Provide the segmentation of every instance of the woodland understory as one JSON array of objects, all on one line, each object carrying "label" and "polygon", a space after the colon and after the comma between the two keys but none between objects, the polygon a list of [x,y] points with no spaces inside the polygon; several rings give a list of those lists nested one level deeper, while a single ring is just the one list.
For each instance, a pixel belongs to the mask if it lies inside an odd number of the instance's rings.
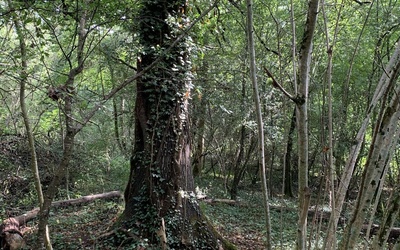
[{"label": "woodland understory", "polygon": [[400,5],[399,0],[286,0],[64,0],[44,1],[0,0],[0,175],[0,249],[163,249],[340,249],[400,249]]},{"label": "woodland understory", "polygon": [[[252,183],[251,176],[245,177],[239,188],[237,200],[232,200],[225,184],[227,180],[218,174],[213,173],[213,169],[208,169],[208,174],[196,180],[201,208],[219,233],[239,249],[265,249],[265,229],[259,215],[263,213],[262,196],[258,183]],[[101,199],[57,207],[53,209],[50,221],[54,249],[127,249],[119,247],[108,237],[123,210],[123,200],[121,194],[108,199]],[[1,212],[4,218],[19,216],[34,208],[34,195],[32,191],[32,184],[29,180],[30,170],[19,166],[28,164],[29,150],[23,138],[12,136],[3,137],[0,149],[2,153],[1,162],[4,167],[0,173],[0,182],[2,189],[0,195],[3,204]],[[76,175],[71,175],[69,183],[64,183],[57,197],[58,200],[66,200],[88,194],[123,189],[127,173],[127,168],[118,170],[114,174],[120,176],[120,182],[114,181],[113,175],[107,175],[108,167],[100,157],[80,155],[76,157],[82,160],[91,162],[99,167],[97,172],[90,171],[83,169]],[[296,199],[280,196],[280,189],[273,189],[270,203],[272,222],[272,236],[274,249],[293,249],[295,245],[296,230],[293,226],[297,219]],[[310,242],[311,247],[318,241],[322,241],[329,219],[329,209],[321,205],[310,208],[308,215],[310,222],[310,230],[315,236]],[[21,227],[26,243],[25,249],[31,249],[36,239],[37,222],[35,217]],[[52,166],[58,161],[59,155],[51,149],[38,147],[38,157],[40,164]],[[400,222],[393,226],[398,228],[388,240],[388,248],[393,246],[400,236]],[[311,187],[313,191],[313,204],[320,204],[320,186],[316,185]],[[344,222],[351,216],[347,213],[342,216],[339,226],[338,233],[342,233]],[[101,184],[85,185],[87,178],[100,181]],[[356,193],[351,193],[347,202],[350,206],[356,197]],[[280,179],[272,180],[273,186],[279,186]],[[390,190],[386,190],[383,195],[386,199]],[[378,231],[375,226],[372,231],[372,236]],[[42,176],[46,176],[47,171],[41,170]],[[13,169],[18,169],[16,173],[10,174]],[[72,170],[81,166],[74,164]],[[46,185],[46,177],[41,182]],[[380,206],[380,214],[385,207]],[[365,238],[366,229],[361,234]],[[142,241],[143,247],[147,244]]]}]

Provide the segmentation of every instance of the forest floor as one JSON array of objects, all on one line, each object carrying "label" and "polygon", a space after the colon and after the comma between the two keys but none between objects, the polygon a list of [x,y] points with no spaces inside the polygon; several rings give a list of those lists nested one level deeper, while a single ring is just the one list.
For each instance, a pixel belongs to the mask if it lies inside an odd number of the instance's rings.
[{"label": "forest floor", "polygon": [[[111,200],[97,200],[86,204],[55,208],[51,210],[49,225],[54,250],[93,249],[127,249],[115,247],[113,243],[109,246],[97,243],[98,237],[109,232],[123,210],[124,203],[120,198]],[[240,249],[264,249],[266,237],[264,208],[262,195],[259,184],[251,185],[242,183],[239,188],[237,202],[233,204],[222,202],[208,203],[200,200],[200,206],[202,210],[217,230],[224,237]],[[20,147],[19,138],[8,141],[0,141],[0,221],[12,217],[21,215],[32,209],[36,201],[36,197],[30,171],[26,166],[29,166],[28,158],[29,152],[26,146]],[[61,189],[56,200],[63,200],[70,195],[72,199],[91,194],[123,189],[126,184],[129,168],[124,158],[118,158],[112,167],[113,171],[109,171],[109,165],[103,166],[103,158],[89,158],[84,161],[90,162],[98,168],[85,168],[80,165],[74,165],[71,172],[72,178],[70,190]],[[273,249],[295,249],[297,217],[297,200],[284,198],[278,195],[281,191],[273,190],[270,196],[271,237]],[[204,176],[195,181],[197,193],[202,193],[208,199],[230,199],[226,186],[224,179],[217,176]],[[321,243],[326,222],[319,223],[314,216],[309,216],[309,227],[308,231],[312,240],[309,244],[311,249],[321,248]],[[44,148],[39,151],[40,166],[46,166],[50,169],[58,160],[59,156]],[[24,235],[29,249],[35,243],[37,220],[29,221],[24,229]],[[317,202],[321,193],[313,186],[312,204],[328,203],[327,201]],[[80,163],[85,155],[77,155],[74,163]],[[339,238],[342,230],[340,225],[337,232]],[[48,178],[43,178],[42,184],[48,183]],[[42,177],[46,177],[46,171],[42,170]],[[251,183],[249,179],[243,183]],[[400,227],[399,221],[395,226]],[[272,187],[280,185],[271,184]],[[344,215],[349,218],[348,214]]]},{"label": "forest floor", "polygon": [[[123,204],[122,200],[115,199],[110,201],[102,200],[97,200],[91,203],[82,205],[76,205],[60,208],[56,208],[52,209],[51,217],[49,222],[53,249],[120,249],[114,246],[109,248],[102,243],[101,248],[96,241],[99,236],[109,231],[123,209]],[[238,203],[234,205],[222,203],[215,203],[211,204],[203,202],[200,203],[202,209],[218,231],[239,249],[264,249],[265,237],[265,223],[261,195],[257,188],[249,188],[240,190],[241,195]],[[295,234],[296,213],[286,211],[282,217],[279,211],[271,210],[272,224],[279,227],[272,230],[272,237],[273,243],[279,247],[274,249],[293,249]],[[216,198],[227,198],[225,193],[215,180],[210,179],[200,181],[198,189],[209,197]],[[35,241],[34,230],[36,226],[36,220],[27,224],[25,237],[29,246]],[[278,239],[285,239],[283,242]]]},{"label": "forest floor", "polygon": [[[99,246],[97,242],[98,237],[108,232],[123,210],[123,201],[118,199],[112,200],[97,200],[87,204],[56,208],[52,208],[49,223],[51,238],[54,250],[69,249],[116,249],[115,247]],[[221,203],[211,204],[200,202],[200,206],[221,235],[236,245],[240,249],[263,249],[265,240],[265,226],[261,192],[259,186],[240,187],[238,197],[239,203],[235,205]],[[27,146],[18,138],[11,137],[7,140],[3,139],[0,143],[0,221],[12,217],[21,215],[32,209],[36,201],[36,197],[28,166],[29,152]],[[68,192],[64,189],[60,190],[57,200],[67,199],[68,193],[73,199],[85,195],[123,189],[125,185],[128,167],[124,165],[124,161],[116,162],[111,173],[105,173],[109,167],[102,167],[101,162],[90,158],[94,165],[99,165],[96,171],[84,168],[80,165],[74,166],[72,170],[79,167],[79,171],[75,172],[73,184]],[[271,211],[272,225],[280,225],[273,228],[272,236],[274,245],[281,245],[280,249],[292,249],[295,237],[296,212],[285,212],[283,217],[278,211]],[[228,199],[229,195],[224,188],[223,179],[213,176],[197,179],[198,190],[202,192],[209,198]],[[51,169],[59,159],[57,154],[54,154],[46,148],[39,148],[38,153],[41,166],[47,166]],[[27,249],[31,249],[34,244],[36,235],[37,220],[29,221],[24,229],[24,237],[28,245]],[[79,155],[77,163],[81,162],[84,155]],[[45,184],[49,181],[45,177],[41,184]],[[290,202],[286,200],[288,206],[295,206]],[[277,199],[278,205],[282,204],[281,199]],[[286,239],[282,243],[280,239]],[[272,204],[276,201],[271,199]]]},{"label": "forest floor", "polygon": [[[123,203],[122,199],[114,199],[110,200],[96,200],[90,203],[54,208],[52,209],[49,224],[52,242],[54,250],[63,249],[126,249],[113,246],[106,247],[103,242],[101,246],[97,242],[98,237],[108,232],[123,210]],[[215,203],[211,204],[201,201],[200,206],[214,226],[221,235],[237,246],[238,249],[264,249],[265,237],[265,224],[261,193],[258,187],[241,188],[238,201],[235,205],[222,203]],[[271,216],[273,228],[272,233],[273,244],[280,246],[276,249],[293,249],[295,234],[296,213],[287,211],[281,216],[279,211],[274,208],[271,212]],[[197,190],[201,192],[209,198],[217,198],[228,199],[228,194],[224,191],[222,181],[217,179],[207,179],[197,180],[198,186]],[[29,221],[24,229],[24,237],[27,243],[27,249],[31,249],[35,241],[36,233],[37,220]],[[20,215],[29,210],[29,208],[15,208],[8,216],[13,216]],[[295,206],[289,202],[288,206]],[[281,203],[281,199],[275,201]],[[285,239],[283,242],[278,239]],[[4,214],[0,214],[4,218]]]},{"label": "forest floor", "polygon": [[[217,178],[203,178],[196,181],[197,191],[207,197],[204,201],[200,201],[200,207],[210,221],[221,235],[241,250],[264,249],[266,237],[264,209],[262,200],[262,196],[259,186],[240,186],[237,202],[233,204],[229,202],[229,195],[224,188],[223,181]],[[54,250],[93,249],[99,250],[108,249],[128,249],[125,247],[118,248],[112,243],[98,242],[99,237],[109,232],[123,210],[124,205],[121,198],[114,198],[110,200],[99,199],[89,203],[53,208],[50,215],[49,226]],[[295,248],[297,217],[295,199],[284,199],[274,194],[270,199],[271,236],[273,249],[289,250]],[[313,241],[308,243],[312,249],[321,249],[321,243],[323,239],[323,233],[326,221],[319,223],[314,220],[313,216],[309,216],[309,233],[314,237],[309,237]],[[16,205],[11,207],[6,196],[0,194],[4,206],[0,207],[0,219],[20,215],[31,208]],[[28,245],[27,250],[35,243],[37,220],[29,221],[24,229],[24,237]],[[214,199],[222,199],[218,201],[210,203]],[[339,236],[342,228],[340,227],[338,233]],[[15,195],[9,197],[15,200]],[[319,248],[314,247],[318,244]],[[15,180],[18,182],[23,180]]]}]

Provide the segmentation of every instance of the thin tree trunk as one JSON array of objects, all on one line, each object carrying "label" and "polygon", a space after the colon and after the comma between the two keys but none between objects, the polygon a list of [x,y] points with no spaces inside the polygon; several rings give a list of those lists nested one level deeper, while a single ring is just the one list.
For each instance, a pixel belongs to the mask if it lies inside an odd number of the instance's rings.
[{"label": "thin tree trunk", "polygon": [[230,191],[231,199],[236,201],[237,195],[238,186],[243,175],[244,170],[246,165],[242,165],[243,158],[244,152],[245,137],[246,131],[245,125],[242,125],[240,131],[239,147],[234,167],[234,175],[231,186]]},{"label": "thin tree trunk", "polygon": [[[368,239],[370,238],[370,234],[372,226],[374,222],[375,215],[378,209],[379,204],[381,200],[381,196],[383,189],[387,173],[390,167],[390,165],[391,159],[390,159],[384,168],[384,169],[381,174],[380,178],[374,199],[374,203],[370,213],[370,217],[367,230],[366,231],[366,239],[365,243],[368,244]],[[398,139],[399,138],[395,138],[392,143],[397,143]]]},{"label": "thin tree trunk", "polygon": [[38,198],[38,204],[41,206],[43,202],[43,195],[39,173],[36,150],[35,145],[33,132],[31,127],[25,100],[25,90],[28,76],[27,71],[28,66],[27,61],[27,54],[24,34],[23,33],[21,23],[17,20],[14,19],[14,22],[18,36],[21,55],[21,60],[20,83],[20,105],[29,144],[31,157],[31,168],[34,175],[34,181],[37,194]]},{"label": "thin tree trunk", "polygon": [[261,179],[263,195],[265,216],[266,230],[267,233],[266,238],[266,249],[272,249],[271,234],[271,227],[269,207],[268,201],[269,203],[268,193],[266,171],[265,160],[264,137],[263,123],[259,93],[256,74],[256,61],[254,43],[253,16],[253,6],[252,0],[247,0],[247,25],[248,43],[250,55],[250,71],[251,79],[253,86],[254,97],[257,117],[258,130],[259,134],[259,159]]},{"label": "thin tree trunk", "polygon": [[[67,173],[74,145],[74,139],[79,130],[75,125],[75,121],[73,117],[73,107],[74,83],[75,77],[83,71],[84,65],[84,44],[87,33],[86,27],[87,11],[84,11],[81,16],[77,32],[78,39],[77,52],[77,66],[71,69],[69,73],[68,78],[63,87],[65,89],[62,98],[64,102],[63,109],[65,120],[66,131],[63,145],[63,157],[56,171],[55,172],[52,180],[44,194],[44,202],[39,213],[38,234],[43,235],[47,228],[50,212],[51,204],[61,184]],[[41,250],[43,242],[40,236],[36,244],[36,248]]]},{"label": "thin tree trunk", "polygon": [[[121,110],[122,111],[119,111],[117,103],[118,101],[115,95],[112,99],[113,114],[114,126],[114,135],[117,142],[118,147],[123,154],[125,154],[128,152],[127,149],[126,144],[122,136],[123,135],[123,131],[119,131],[123,129],[123,118],[125,110],[124,109],[124,102],[122,99]],[[108,67],[110,72],[110,76],[113,87],[114,89],[116,80],[114,74],[114,70],[110,60],[108,60]]]},{"label": "thin tree trunk", "polygon": [[[241,126],[240,133],[240,137],[239,142],[238,151],[234,167],[234,175],[230,191],[231,197],[232,200],[236,200],[237,196],[237,192],[238,186],[245,170],[246,165],[242,165],[242,164],[245,148],[246,127],[244,124]],[[242,99],[241,101],[244,108],[244,103],[246,99],[246,85],[244,79],[242,82]]]},{"label": "thin tree trunk", "polygon": [[[328,183],[330,183],[329,187],[330,191],[330,206],[332,210],[331,215],[335,220],[339,218],[340,214],[336,214],[335,203],[336,202],[335,195],[335,173],[336,173],[334,164],[333,159],[333,147],[334,149],[333,140],[333,126],[332,87],[333,52],[336,42],[336,38],[338,33],[339,21],[341,14],[343,4],[341,4],[338,12],[336,20],[334,33],[332,43],[330,40],[328,26],[328,21],[324,6],[325,2],[324,0],[321,2],[324,21],[324,26],[326,38],[326,46],[328,57],[327,75],[328,95],[328,145],[327,149],[329,154],[328,161],[329,171],[329,179]],[[324,249],[336,249],[336,230],[337,224],[332,223],[328,229],[326,237],[324,243]]]},{"label": "thin tree trunk", "polygon": [[311,63],[311,55],[313,48],[313,38],[316,25],[319,6],[319,0],[309,0],[309,6],[303,39],[300,47],[299,56],[300,54],[299,63],[298,92],[296,96],[296,112],[298,135],[298,148],[299,152],[298,175],[298,180],[299,218],[297,232],[297,249],[306,249],[307,229],[307,214],[310,198],[310,193],[308,185],[308,105],[308,95],[309,79]]},{"label": "thin tree trunk", "polygon": [[[373,241],[371,249],[383,249],[389,237],[390,231],[394,224],[398,219],[400,215],[400,183],[398,182],[396,187],[392,190],[391,198],[387,202],[387,209],[385,213],[382,221],[379,227],[379,230]],[[370,225],[366,231],[370,230]]]},{"label": "thin tree trunk", "polygon": [[[25,90],[28,77],[28,72],[27,74],[28,67],[27,50],[25,40],[25,36],[22,29],[23,29],[22,25],[16,14],[13,20],[15,26],[18,37],[21,56],[20,84],[20,105],[29,145],[31,157],[30,163],[33,174],[35,187],[38,199],[39,208],[43,206],[44,199],[41,184],[38,165],[35,145],[33,132],[31,127],[25,100]],[[47,225],[46,224],[46,229],[38,237],[44,239],[46,249],[51,250],[52,248],[49,232]],[[12,8],[10,0],[9,2],[9,7]]]},{"label": "thin tree trunk", "polygon": [[346,162],[345,168],[341,176],[339,186],[336,195],[335,209],[336,209],[335,213],[336,217],[331,216],[329,223],[328,229],[328,233],[327,237],[331,243],[327,242],[325,247],[332,247],[333,242],[332,231],[335,224],[337,226],[339,219],[339,215],[341,214],[345,198],[350,182],[354,169],[356,163],[363,143],[363,139],[365,135],[372,115],[379,101],[388,89],[393,77],[393,73],[394,69],[400,66],[400,47],[398,43],[395,51],[389,61],[384,71],[376,88],[373,96],[370,103],[365,117],[355,139],[355,143],[352,147],[348,158]]},{"label": "thin tree trunk", "polygon": [[[205,96],[201,96],[199,105],[197,107],[198,112],[196,126],[196,146],[194,150],[193,163],[193,176],[200,176],[202,172],[204,165],[204,157],[205,137],[204,139],[205,133],[205,120],[207,105],[206,100],[207,100]],[[202,63],[201,77],[201,81],[205,84],[207,84],[208,68],[208,63],[205,59]]]},{"label": "thin tree trunk", "polygon": [[[345,231],[341,244],[341,249],[350,249],[355,247],[368,207],[371,203],[381,176],[385,168],[392,156],[394,149],[394,141],[400,132],[397,128],[400,115],[399,108],[400,108],[399,97],[397,94],[400,90],[400,87],[397,87],[392,97],[389,105],[387,107],[385,99],[388,99],[389,91],[385,93],[380,112],[375,127],[372,141],[364,171],[361,187],[358,195],[356,204],[354,208],[352,217]],[[400,70],[399,63],[391,74],[389,86],[393,86],[397,80]]]},{"label": "thin tree trunk", "polygon": [[287,142],[285,155],[284,160],[284,176],[283,180],[284,190],[284,195],[290,197],[294,197],[292,187],[293,184],[292,179],[292,169],[291,164],[292,160],[293,142],[293,134],[296,128],[296,108],[294,108],[292,116],[291,115],[290,125]]}]

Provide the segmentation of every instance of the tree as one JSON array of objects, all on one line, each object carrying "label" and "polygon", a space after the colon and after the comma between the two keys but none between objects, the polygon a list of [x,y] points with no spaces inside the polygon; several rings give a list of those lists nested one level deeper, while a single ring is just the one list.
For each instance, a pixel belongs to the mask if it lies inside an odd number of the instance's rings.
[{"label": "tree", "polygon": [[355,206],[350,220],[347,226],[342,240],[340,245],[341,249],[351,249],[355,247],[359,233],[361,230],[365,216],[370,205],[371,205],[380,182],[384,181],[385,174],[385,169],[389,167],[400,133],[398,129],[400,114],[400,97],[396,94],[400,91],[400,87],[394,87],[400,73],[400,58],[398,53],[400,45],[398,43],[394,57],[394,67],[384,73],[387,74],[383,79],[387,82],[388,88],[384,92],[381,103],[381,108],[375,123],[372,140],[366,161],[361,185]]},{"label": "tree", "polygon": [[218,244],[216,235],[203,216],[195,198],[193,178],[190,161],[190,144],[188,106],[190,91],[192,87],[188,73],[189,65],[187,39],[179,41],[173,48],[169,46],[178,38],[182,28],[187,25],[186,11],[187,11],[186,1],[180,0],[170,1],[164,0],[142,1],[140,13],[139,38],[142,49],[137,62],[137,67],[139,72],[149,66],[158,58],[163,57],[156,66],[137,79],[137,92],[135,112],[135,133],[134,150],[131,159],[131,168],[128,185],[125,191],[125,209],[121,220],[125,228],[133,229],[133,233],[164,249],[170,248],[181,249],[218,249]]},{"label": "tree", "polygon": [[310,0],[302,43],[300,44],[298,74],[298,91],[296,94],[296,113],[298,137],[298,149],[299,153],[298,166],[298,181],[299,215],[297,245],[297,249],[306,249],[307,227],[307,216],[310,199],[310,193],[308,185],[308,122],[308,91],[310,78],[311,60],[311,54],[313,50],[313,42],[314,32],[316,27],[319,4],[319,0]]},{"label": "tree", "polygon": [[[56,101],[63,101],[62,109],[64,113],[65,123],[65,136],[63,139],[63,156],[58,168],[54,175],[52,180],[48,188],[44,194],[44,200],[43,204],[40,208],[39,216],[38,233],[40,236],[44,236],[47,229],[48,221],[50,214],[51,204],[61,184],[67,173],[70,163],[73,151],[75,136],[79,131],[76,120],[74,119],[73,110],[74,112],[73,103],[74,103],[73,98],[75,94],[75,80],[78,75],[81,74],[84,68],[85,56],[85,41],[87,37],[87,32],[88,10],[82,11],[80,19],[75,21],[79,22],[78,29],[75,35],[77,36],[76,61],[76,65],[73,65],[73,59],[67,55],[65,59],[69,61],[70,68],[67,79],[63,85],[58,88],[58,95],[52,92],[52,89],[49,89],[49,97]],[[43,237],[39,237],[36,247],[39,249],[42,244]]]},{"label": "tree", "polygon": [[266,230],[266,249],[272,249],[271,236],[271,225],[269,207],[269,203],[266,172],[265,159],[264,132],[262,114],[259,92],[256,74],[256,61],[254,43],[253,16],[253,4],[252,0],[246,0],[247,8],[247,28],[248,42],[250,58],[250,75],[252,83],[253,89],[253,94],[255,102],[255,106],[257,115],[258,135],[258,147],[259,145],[258,153],[260,170],[263,196],[265,216]]},{"label": "tree", "polygon": [[[28,111],[25,99],[26,92],[25,94],[26,87],[28,80],[28,59],[27,52],[26,39],[24,33],[23,26],[17,14],[14,12],[13,18],[13,22],[15,26],[16,32],[18,36],[21,62],[20,73],[20,104],[22,116],[23,118],[29,145],[31,158],[31,169],[33,173],[35,187],[38,199],[38,203],[40,207],[42,207],[44,200],[41,182],[39,172],[38,162],[35,144],[35,140],[31,125],[30,119],[28,115]],[[48,228],[46,224],[45,229],[40,237],[44,239],[45,243],[46,249],[51,250],[52,248]],[[10,9],[14,8],[9,0],[8,4]]]}]

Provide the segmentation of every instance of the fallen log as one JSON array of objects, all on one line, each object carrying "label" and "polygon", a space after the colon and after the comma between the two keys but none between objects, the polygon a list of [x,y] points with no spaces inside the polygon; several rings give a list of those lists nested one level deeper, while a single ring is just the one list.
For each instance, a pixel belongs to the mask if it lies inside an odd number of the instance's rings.
[{"label": "fallen log", "polygon": [[[392,227],[389,232],[388,242],[395,243],[397,240],[400,236],[400,227]],[[370,230],[370,234],[369,232],[370,237],[377,234],[380,228],[381,227],[377,224],[372,224]],[[361,233],[362,235],[366,235],[369,226],[368,224],[364,224],[362,227]]]},{"label": "fallen log", "polygon": [[209,204],[213,204],[222,203],[232,205],[238,205],[239,203],[239,202],[235,200],[225,199],[211,198],[213,199],[210,198],[206,199],[202,199],[202,201]]},{"label": "fallen log", "polygon": [[[99,194],[89,195],[74,199],[57,201],[53,202],[51,206],[54,207],[63,207],[87,203],[93,201],[97,199],[106,199],[117,198],[121,197],[121,192],[119,191],[110,191],[112,192],[108,192]],[[27,222],[35,218],[39,212],[39,208],[34,208],[34,209],[22,215],[13,218],[19,223],[20,227],[21,226],[25,224]]]},{"label": "fallen log", "polygon": [[[24,225],[29,221],[33,220],[38,214],[40,209],[39,208],[35,208],[22,215],[11,218],[4,220],[0,226],[0,249],[18,249],[22,248],[25,244],[22,231],[21,232],[20,227]],[[89,195],[74,199],[58,201],[52,202],[52,207],[64,207],[68,206],[81,204],[88,203],[97,199],[105,199],[118,198],[122,197],[120,190],[108,192],[99,194]]]}]

